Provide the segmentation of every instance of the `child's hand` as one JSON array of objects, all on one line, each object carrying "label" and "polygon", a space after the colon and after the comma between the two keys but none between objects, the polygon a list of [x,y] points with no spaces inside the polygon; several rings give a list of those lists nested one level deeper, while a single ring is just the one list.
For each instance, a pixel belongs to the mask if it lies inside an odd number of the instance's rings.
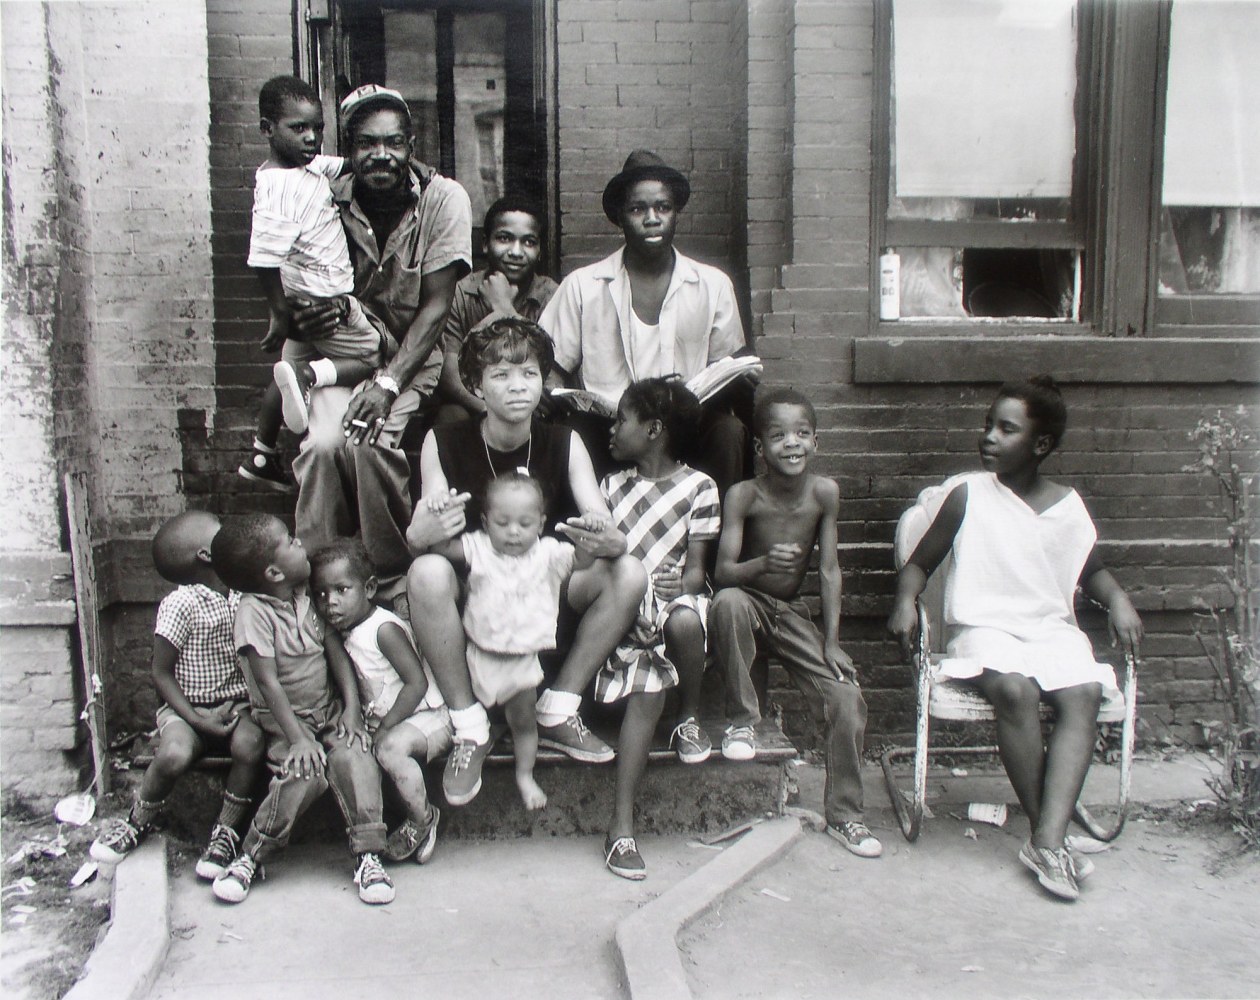
[{"label": "child's hand", "polygon": [[799,563],[802,551],[800,546],[795,543],[778,543],[771,546],[766,555],[767,565],[770,572],[775,573],[791,573],[795,572]]},{"label": "child's hand", "polygon": [[271,312],[268,330],[260,342],[260,348],[267,353],[272,353],[280,349],[290,336],[290,316],[286,313]]},{"label": "child's hand", "polygon": [[654,574],[652,579],[655,592],[663,600],[667,602],[681,596],[683,592],[682,572],[677,565],[672,563],[664,565]]},{"label": "child's hand", "polygon": [[445,494],[436,494],[426,499],[425,504],[428,510],[436,515],[457,507],[461,509],[465,506],[471,497],[470,493],[458,493],[453,487]]},{"label": "child's hand", "polygon": [[887,631],[898,639],[904,659],[912,663],[918,627],[918,614],[913,600],[908,602],[899,600],[895,604],[887,624]]},{"label": "child's hand", "polygon": [[364,725],[361,713],[344,712],[339,720],[336,737],[345,739],[348,748],[353,748],[357,739],[363,752],[370,752],[372,740]]},{"label": "child's hand", "polygon": [[849,655],[840,646],[838,640],[827,639],[824,643],[824,656],[825,660],[836,676],[837,680],[858,685],[856,666]]},{"label": "child's hand", "polygon": [[295,775],[307,780],[322,776],[326,765],[326,757],[323,748],[311,738],[305,738],[292,745],[281,767],[281,776]]},{"label": "child's hand", "polygon": [[1128,597],[1122,591],[1114,597],[1109,608],[1109,627],[1114,643],[1119,643],[1126,652],[1136,656],[1140,642],[1143,636],[1143,626],[1140,618]]},{"label": "child's hand", "polygon": [[197,720],[193,727],[203,735],[220,739],[226,739],[236,727],[239,717],[230,706],[225,704],[212,709],[208,708],[196,708]]}]

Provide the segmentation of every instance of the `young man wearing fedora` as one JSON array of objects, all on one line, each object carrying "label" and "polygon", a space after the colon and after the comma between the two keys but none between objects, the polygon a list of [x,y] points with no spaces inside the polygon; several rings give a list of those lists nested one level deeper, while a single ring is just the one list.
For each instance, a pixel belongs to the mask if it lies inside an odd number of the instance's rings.
[{"label": "young man wearing fedora", "polygon": [[[678,217],[691,195],[688,179],[648,150],[635,150],[603,191],[602,205],[607,218],[623,232],[624,245],[606,259],[576,270],[565,278],[538,321],[554,341],[557,368],[615,412],[622,392],[633,380],[675,374],[689,379],[712,363],[740,351],[746,344],[731,279],[719,269],[684,256],[673,246]],[[713,477],[721,493],[745,475],[749,444],[748,431],[723,394],[702,408],[699,448],[689,463]],[[575,422],[601,475],[613,467],[608,452],[608,425],[586,420]]]}]

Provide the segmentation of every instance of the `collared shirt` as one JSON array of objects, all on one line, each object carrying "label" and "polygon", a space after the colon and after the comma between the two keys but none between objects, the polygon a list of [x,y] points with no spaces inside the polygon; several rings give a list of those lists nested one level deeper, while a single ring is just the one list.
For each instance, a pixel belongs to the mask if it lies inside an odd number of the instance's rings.
[{"label": "collared shirt", "polygon": [[[412,170],[412,192],[416,199],[415,208],[405,215],[388,238],[382,253],[367,216],[353,199],[353,176],[340,177],[333,185],[333,197],[339,209],[349,245],[354,274],[354,293],[367,312],[382,322],[396,344],[402,344],[420,308],[421,279],[457,261],[471,269],[471,205],[464,187],[427,167],[419,176]],[[444,356],[440,339],[411,384],[430,390],[437,384]]]},{"label": "collared shirt", "polygon": [[630,280],[623,263],[624,246],[605,259],[574,271],[563,280],[539,321],[555,343],[557,366],[581,377],[584,387],[615,408],[624,389],[634,380],[676,373],[688,379],[712,362],[733,354],[746,343],[730,278],[718,269],[694,260],[675,250],[674,268],[659,316],[660,340],[659,361],[648,370],[636,370],[631,363],[628,344],[632,306]]},{"label": "collared shirt", "polygon": [[[316,613],[307,590],[303,588],[296,591],[290,601],[260,594],[243,594],[238,607],[234,632],[236,649],[243,655],[249,647],[260,657],[274,659],[278,681],[296,715],[309,716],[325,712],[333,700],[324,644],[325,625]],[[247,666],[246,675],[251,704],[255,711],[266,712],[270,710],[255,677]]]},{"label": "collared shirt", "polygon": [[248,266],[260,268],[278,268],[286,295],[326,298],[351,293],[354,279],[345,233],[331,192],[330,181],[344,171],[344,158],[318,155],[309,165],[288,168],[264,164],[256,170]]},{"label": "collared shirt", "polygon": [[176,682],[190,703],[201,706],[211,706],[227,700],[240,700],[246,697],[246,684],[240,668],[233,633],[234,618],[241,595],[234,591],[224,595],[202,584],[180,586],[165,597],[159,605],[154,633],[166,640],[179,651],[174,670]]},{"label": "collared shirt", "polygon": [[[467,334],[478,327],[495,312],[483,293],[483,286],[489,271],[482,269],[463,278],[456,287],[443,336],[444,349],[448,352],[458,353]],[[554,280],[544,275],[534,274],[517,312],[526,319],[537,322],[545,307],[554,295],[558,287]]]}]

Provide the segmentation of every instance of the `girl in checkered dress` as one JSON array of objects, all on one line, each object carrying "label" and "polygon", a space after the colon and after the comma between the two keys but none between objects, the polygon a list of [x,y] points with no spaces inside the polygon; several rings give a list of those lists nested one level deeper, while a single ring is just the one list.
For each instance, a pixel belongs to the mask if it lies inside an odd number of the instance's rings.
[{"label": "girl in checkered dress", "polygon": [[709,550],[720,531],[720,503],[714,480],[680,461],[698,424],[700,403],[678,378],[654,378],[635,382],[622,394],[611,438],[612,457],[633,467],[606,476],[600,486],[616,527],[626,535],[628,551],[642,561],[650,579],[637,624],[595,677],[595,697],[602,702],[627,701],[618,752],[616,808],[606,844],[607,866],[623,877],[642,878],[646,871],[633,837],[633,804],[668,688],[679,687],[681,707],[670,739],[683,763],[699,763],[708,758],[712,745],[698,723],[698,706],[705,655],[707,604],[705,570]]}]

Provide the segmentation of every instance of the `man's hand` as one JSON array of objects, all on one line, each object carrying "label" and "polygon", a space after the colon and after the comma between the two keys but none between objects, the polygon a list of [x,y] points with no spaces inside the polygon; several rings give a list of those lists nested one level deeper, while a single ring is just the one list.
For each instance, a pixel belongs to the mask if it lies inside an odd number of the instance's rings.
[{"label": "man's hand", "polygon": [[895,604],[886,627],[888,632],[898,640],[904,660],[908,662],[913,662],[918,626],[918,615],[914,601],[898,600]]},{"label": "man's hand", "polygon": [[312,777],[322,777],[326,763],[325,752],[320,745],[308,737],[304,738],[291,745],[289,752],[282,764],[281,773],[284,777],[292,774],[308,780]]},{"label": "man's hand", "polygon": [[786,574],[795,572],[801,558],[802,552],[801,547],[795,543],[778,543],[771,546],[766,555],[767,568],[772,573],[782,573]]},{"label": "man's hand", "polygon": [[451,490],[449,494],[429,498],[416,506],[406,533],[406,540],[411,551],[419,553],[426,551],[436,545],[450,540],[462,533],[466,525],[465,507],[472,496],[468,493],[461,493]]},{"label": "man's hand", "polygon": [[616,558],[626,552],[626,540],[624,534],[614,529],[608,519],[594,514],[587,514],[580,517],[572,517],[556,525],[556,529],[587,555],[593,558]]},{"label": "man's hand", "polygon": [[391,408],[396,397],[388,390],[375,383],[369,383],[352,397],[347,407],[343,422],[343,433],[355,445],[360,445],[365,439],[370,445],[375,443],[383,430]]},{"label": "man's hand", "polygon": [[494,312],[498,312],[510,315],[516,315],[515,301],[516,289],[501,272],[488,273],[482,284],[482,292],[483,296]]},{"label": "man's hand", "polygon": [[193,724],[195,729],[204,736],[219,739],[226,739],[233,731],[239,720],[238,714],[234,712],[230,706],[225,704],[214,708],[196,708],[197,721]]},{"label": "man's hand", "polygon": [[858,686],[856,667],[849,655],[841,648],[837,640],[827,639],[824,644],[824,658],[830,668],[841,682],[848,682]]},{"label": "man's hand", "polygon": [[260,342],[260,349],[267,353],[273,353],[281,348],[286,340],[290,338],[291,321],[288,314],[271,311],[268,330]]},{"label": "man's hand", "polygon": [[333,333],[343,317],[344,307],[338,298],[316,300],[298,299],[289,300],[292,316],[288,338],[304,342],[320,339]]}]

